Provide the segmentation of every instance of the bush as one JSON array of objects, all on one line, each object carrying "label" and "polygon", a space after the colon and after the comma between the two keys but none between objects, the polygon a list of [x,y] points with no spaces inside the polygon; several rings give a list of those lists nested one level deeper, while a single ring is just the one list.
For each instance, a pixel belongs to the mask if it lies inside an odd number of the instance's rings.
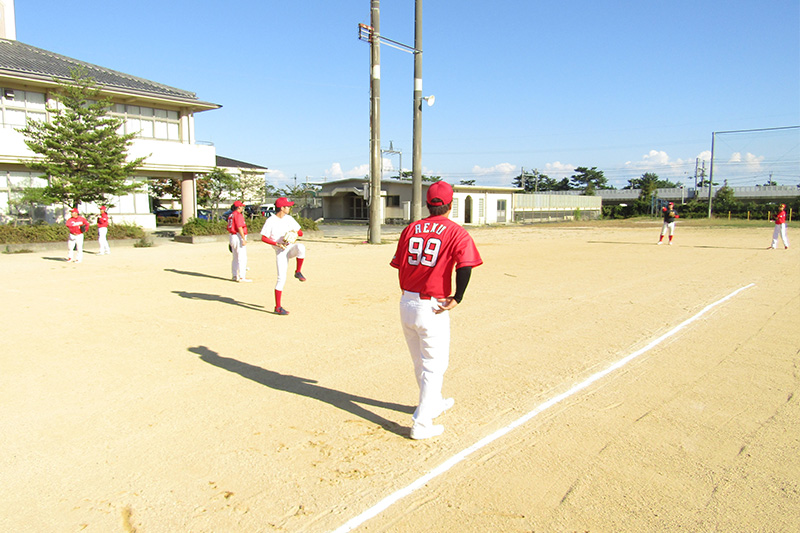
[{"label": "bush", "polygon": [[227,222],[220,220],[215,220],[211,221],[195,218],[191,218],[183,226],[181,235],[186,236],[215,235],[223,235],[227,233]]},{"label": "bush", "polygon": [[[191,218],[183,227],[181,235],[186,236],[213,235],[224,235],[228,233],[227,226],[227,222],[223,220],[216,220],[210,221],[202,219]],[[266,217],[247,217],[248,229],[249,233],[260,232]],[[301,216],[296,216],[295,219],[300,225],[302,230],[307,231],[318,231],[318,225],[315,221]]]},{"label": "bush", "polygon": [[[0,244],[43,243],[65,241],[68,237],[68,230],[64,224],[52,224],[39,223],[27,226],[0,225]],[[108,239],[123,239],[140,238],[145,235],[144,230],[139,225],[123,223],[124,224],[109,224]],[[98,236],[96,225],[92,225],[85,235],[86,240],[96,240]]]}]

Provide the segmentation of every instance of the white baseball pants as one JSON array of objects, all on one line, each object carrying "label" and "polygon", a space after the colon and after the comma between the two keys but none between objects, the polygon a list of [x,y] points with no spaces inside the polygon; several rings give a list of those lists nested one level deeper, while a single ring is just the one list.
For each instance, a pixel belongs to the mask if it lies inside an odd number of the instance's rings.
[{"label": "white baseball pants", "polygon": [[247,260],[247,247],[241,243],[243,242],[239,234],[230,234],[230,238],[229,240],[232,253],[232,279],[237,280],[246,278]]},{"label": "white baseball pants", "polygon": [[773,233],[773,237],[771,247],[776,248],[777,246],[779,235],[785,247],[789,247],[789,243],[786,230],[786,223],[776,224]]},{"label": "white baseball pants", "polygon": [[[84,234],[70,234],[68,240],[68,259],[72,260],[74,257],[76,261],[82,261],[83,252]],[[75,251],[77,248],[77,255],[75,258]]]},{"label": "white baseball pants", "polygon": [[404,291],[400,304],[400,313],[402,327],[413,363],[416,378],[419,388],[419,404],[413,415],[415,425],[428,426],[433,425],[433,419],[441,414],[444,401],[442,395],[443,378],[449,363],[450,329],[450,317],[447,311],[437,314],[433,312],[440,307],[436,299],[421,299],[417,293]]},{"label": "white baseball pants", "polygon": [[669,223],[665,222],[664,222],[662,226],[661,235],[662,237],[667,234],[668,231],[669,235],[669,236],[673,236],[675,227],[675,223],[674,221]]},{"label": "white baseball pants", "polygon": [[99,227],[98,230],[99,254],[110,254],[110,249],[107,238],[108,228],[106,227]]},{"label": "white baseball pants", "polygon": [[305,248],[303,244],[296,241],[295,243],[283,249],[277,247],[273,247],[276,252],[277,279],[276,283],[275,290],[282,291],[285,285],[287,279],[288,265],[289,259],[296,257],[300,259],[305,259]]}]

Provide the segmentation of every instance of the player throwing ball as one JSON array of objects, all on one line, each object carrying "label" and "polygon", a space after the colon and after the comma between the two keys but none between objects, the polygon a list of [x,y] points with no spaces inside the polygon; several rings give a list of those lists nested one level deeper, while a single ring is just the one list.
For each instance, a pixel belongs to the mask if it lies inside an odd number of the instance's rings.
[{"label": "player throwing ball", "polygon": [[[419,389],[419,403],[413,415],[410,437],[416,440],[439,436],[445,427],[433,423],[434,419],[452,406],[455,401],[451,398],[445,399],[442,395],[443,377],[449,363],[450,329],[449,311],[455,308],[462,300],[473,269],[483,263],[472,237],[459,225],[448,218],[452,207],[453,189],[447,182],[437,181],[427,189],[427,205],[430,217],[412,223],[403,230],[391,266],[398,269],[400,286],[403,292],[400,302],[401,324],[411,356]],[[452,293],[452,276],[454,268],[456,272],[456,291]]]},{"label": "player throwing ball", "polygon": [[277,278],[275,289],[275,314],[282,315],[289,315],[288,311],[282,307],[281,301],[283,289],[286,282],[288,267],[288,259],[297,257],[296,269],[293,276],[302,282],[307,281],[301,272],[305,256],[305,248],[303,244],[295,241],[296,238],[303,235],[301,226],[290,214],[293,202],[284,197],[276,199],[275,205],[277,212],[268,218],[261,231],[262,241],[272,246],[276,254]]}]

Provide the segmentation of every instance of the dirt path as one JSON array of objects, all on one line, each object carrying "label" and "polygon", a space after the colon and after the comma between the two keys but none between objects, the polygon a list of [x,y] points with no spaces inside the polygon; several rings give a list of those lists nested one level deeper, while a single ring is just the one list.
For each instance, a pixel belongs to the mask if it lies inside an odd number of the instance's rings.
[{"label": "dirt path", "polygon": [[1,256],[4,333],[0,353],[0,531],[193,532],[332,531],[482,439],[667,332],[736,289],[752,285],[619,370],[547,410],[474,454],[362,525],[362,531],[784,531],[794,529],[800,512],[800,254],[797,249],[766,251],[770,230],[678,228],[675,246],[653,246],[658,228],[625,229],[600,227],[483,229],[473,232],[486,264],[475,270],[465,301],[452,314],[453,348],[444,391],[457,400],[440,438],[416,442],[406,438],[417,392],[398,322],[396,272],[387,265],[395,248],[321,241],[307,242],[306,284],[290,280],[283,295],[290,317],[271,315],[274,266],[272,252],[256,242],[250,250],[252,284],[230,283],[230,257],[223,243],[113,249],[110,257],[87,254],[82,265],[66,264],[56,252]]}]

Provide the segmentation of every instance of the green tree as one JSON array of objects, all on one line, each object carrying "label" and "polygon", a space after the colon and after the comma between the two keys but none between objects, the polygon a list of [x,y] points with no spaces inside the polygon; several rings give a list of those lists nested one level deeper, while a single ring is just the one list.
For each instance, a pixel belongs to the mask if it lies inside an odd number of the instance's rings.
[{"label": "green tree", "polygon": [[[405,180],[410,182],[413,178],[413,171],[403,171],[397,175],[389,177],[388,179]],[[433,182],[440,181],[442,178],[439,176],[427,176],[423,174],[421,176],[421,182]],[[365,175],[365,179],[369,179],[369,177]]]},{"label": "green tree", "polygon": [[735,198],[734,190],[726,184],[718,190],[714,196],[713,209],[721,213],[726,213],[730,211],[734,212],[738,212],[740,206],[738,202]]},{"label": "green tree", "polygon": [[42,199],[48,203],[60,202],[73,207],[82,202],[93,202],[111,205],[111,197],[124,195],[141,190],[141,184],[131,183],[130,176],[143,164],[145,156],[127,162],[127,152],[136,134],[118,134],[124,120],[108,115],[111,105],[110,99],[100,97],[100,89],[92,78],[82,69],[72,69],[70,82],[59,83],[55,98],[61,104],[56,108],[47,107],[52,119],[51,123],[29,118],[25,127],[17,130],[25,136],[25,143],[30,150],[43,157],[22,162],[31,169],[41,172],[43,178],[48,179],[48,184],[43,190]]},{"label": "green tree", "polygon": [[570,177],[570,185],[572,189],[581,190],[587,195],[594,195],[597,189],[613,189],[607,184],[607,180],[604,176],[603,172],[594,167],[590,169],[586,167],[577,167],[575,170],[576,173]]},{"label": "green tree", "polygon": [[[201,205],[214,207],[215,211],[219,211],[219,206],[222,198],[238,192],[239,188],[239,181],[236,176],[232,175],[223,169],[216,167],[209,173],[204,175],[198,179],[198,201]],[[207,196],[201,196],[199,192],[201,187],[207,192]]]}]

